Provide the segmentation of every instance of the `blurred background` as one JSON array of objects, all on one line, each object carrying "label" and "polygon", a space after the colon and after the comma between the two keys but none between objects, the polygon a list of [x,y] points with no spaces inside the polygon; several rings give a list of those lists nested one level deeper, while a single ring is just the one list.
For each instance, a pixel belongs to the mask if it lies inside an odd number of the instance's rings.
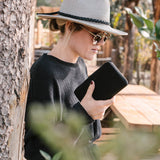
[{"label": "blurred background", "polygon": [[[114,63],[120,70],[125,76],[131,84],[138,84],[143,85],[150,88],[160,94],[159,80],[160,82],[158,59],[155,52],[155,47],[153,44],[153,40],[145,35],[146,33],[142,34],[139,29],[134,23],[134,22],[126,11],[126,8],[130,8],[133,13],[137,14],[135,7],[138,7],[146,19],[150,20],[154,23],[160,18],[155,16],[160,15],[160,9],[153,9],[156,5],[153,0],[148,0],[144,1],[140,0],[110,0],[111,6],[111,16],[110,21],[112,27],[128,32],[128,36],[112,36],[111,40],[107,40],[106,44],[104,46],[92,62],[86,62],[89,67],[90,67],[89,74],[93,71],[99,66],[109,60],[114,62]],[[40,19],[36,15],[35,34],[35,59],[45,52],[49,52],[49,50],[53,48],[57,41],[59,37],[59,32],[55,32],[49,31],[48,26],[48,20]],[[37,4],[36,13],[42,13],[53,12],[58,11],[62,0],[37,0]],[[159,11],[159,15],[157,14]]]}]

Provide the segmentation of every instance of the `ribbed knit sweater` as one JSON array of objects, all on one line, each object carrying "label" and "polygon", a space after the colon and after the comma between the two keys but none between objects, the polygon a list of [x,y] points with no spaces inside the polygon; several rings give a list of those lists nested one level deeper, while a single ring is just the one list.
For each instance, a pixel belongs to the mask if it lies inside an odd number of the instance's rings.
[{"label": "ribbed knit sweater", "polygon": [[61,108],[61,112],[63,115],[63,110],[64,106],[67,110],[73,110],[77,112],[81,115],[84,116],[87,121],[85,125],[87,125],[91,133],[91,137],[90,142],[95,141],[101,134],[101,125],[99,120],[93,120],[88,114],[78,100],[73,91],[87,78],[87,71],[86,66],[82,58],[79,58],[75,64],[66,62],[59,59],[50,55],[44,54],[32,65],[31,70],[31,74],[30,85],[27,102],[25,120],[26,133],[25,134],[25,157],[29,160],[41,160],[42,158],[39,152],[40,149],[47,151],[46,147],[40,139],[34,135],[30,129],[28,123],[28,112],[30,109],[30,104],[34,102],[38,102],[43,104],[50,103],[54,104],[59,103]]}]

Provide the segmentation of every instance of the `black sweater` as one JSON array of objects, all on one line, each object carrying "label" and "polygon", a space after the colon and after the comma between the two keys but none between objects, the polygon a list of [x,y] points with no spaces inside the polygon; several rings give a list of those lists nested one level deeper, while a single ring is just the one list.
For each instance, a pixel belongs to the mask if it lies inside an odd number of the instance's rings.
[{"label": "black sweater", "polygon": [[65,62],[55,57],[44,54],[32,65],[31,70],[31,76],[30,85],[27,102],[25,120],[26,124],[25,145],[25,155],[28,160],[38,160],[42,159],[39,153],[39,149],[46,150],[44,144],[40,142],[39,138],[34,135],[29,128],[28,123],[28,112],[30,108],[30,104],[34,102],[38,102],[43,104],[48,103],[54,104],[58,102],[61,107],[61,112],[63,115],[63,108],[65,107],[69,110],[71,109],[78,112],[86,118],[88,127],[90,130],[92,138],[90,141],[92,142],[96,140],[101,134],[101,125],[99,120],[93,120],[81,105],[75,95],[74,92],[77,86],[81,84],[87,77],[87,72],[85,64],[83,59],[79,58],[76,64]]}]

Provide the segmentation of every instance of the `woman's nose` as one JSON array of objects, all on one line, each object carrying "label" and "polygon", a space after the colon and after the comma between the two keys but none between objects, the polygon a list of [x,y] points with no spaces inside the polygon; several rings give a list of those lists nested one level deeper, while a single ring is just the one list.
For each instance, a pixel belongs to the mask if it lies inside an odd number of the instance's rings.
[{"label": "woman's nose", "polygon": [[96,44],[102,46],[106,43],[105,42],[103,38]]}]

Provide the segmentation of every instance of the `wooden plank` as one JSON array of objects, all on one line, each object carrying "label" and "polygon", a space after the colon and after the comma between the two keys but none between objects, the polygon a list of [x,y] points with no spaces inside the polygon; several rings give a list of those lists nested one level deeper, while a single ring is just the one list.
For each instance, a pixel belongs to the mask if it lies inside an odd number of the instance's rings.
[{"label": "wooden plank", "polygon": [[120,130],[119,128],[102,128],[102,133],[101,137],[94,142],[95,144],[99,145],[105,142],[106,144],[107,141],[111,141],[112,140],[116,137]]},{"label": "wooden plank", "polygon": [[118,128],[102,128],[102,134],[115,134],[119,133],[120,129]]},{"label": "wooden plank", "polygon": [[[160,113],[159,115],[160,109],[160,96],[154,92],[150,90],[143,86],[139,86],[135,85],[137,86],[131,86],[135,88],[134,89],[136,89],[136,92],[134,91],[136,93],[139,93],[134,96],[132,96],[132,99],[128,99],[131,97],[127,97],[128,101],[130,101],[130,103],[134,104],[134,108],[135,108],[150,121],[152,121],[150,122],[154,124],[152,125],[159,125],[160,121]],[[139,94],[140,92],[141,94],[141,95]],[[131,89],[133,90],[133,88]]]},{"label": "wooden plank", "polygon": [[39,19],[37,23],[37,34],[36,45],[40,45],[41,47],[42,42],[43,32],[43,28],[42,21]]},{"label": "wooden plank", "polygon": [[111,105],[111,108],[115,114],[119,117],[123,124],[128,128],[140,127],[149,129],[151,132],[155,126],[156,128],[160,126],[160,95],[159,95],[143,86],[135,85],[129,85],[121,91],[116,97],[116,101],[112,107]]},{"label": "wooden plank", "polygon": [[121,121],[125,126],[126,128],[131,129],[136,128],[134,127],[141,128],[143,126],[144,130],[146,128],[147,130],[152,131],[152,123],[149,121],[143,116],[137,112],[138,111],[133,108],[135,107],[130,106],[125,103],[120,102],[118,105],[115,105],[111,106],[112,109],[114,113],[118,116]]},{"label": "wooden plank", "polygon": [[123,94],[124,95],[136,95],[143,96],[148,94],[149,95],[157,95],[154,91],[150,90],[147,88],[143,86],[139,85],[133,85],[129,84],[128,86],[123,89],[123,90],[119,92],[119,95]]},{"label": "wooden plank", "polygon": [[151,107],[156,111],[160,113],[160,101],[159,96],[151,96],[153,97],[149,97],[144,100],[146,102],[144,103],[150,104]]},{"label": "wooden plank", "polygon": [[151,125],[160,125],[160,113],[155,110],[154,110],[153,106],[152,108],[150,103],[145,103],[144,101],[142,96],[142,98],[136,97],[134,98],[130,98],[127,100],[131,102],[134,103],[129,105],[134,105],[134,107],[139,113],[140,114],[142,115],[148,120],[153,124]]},{"label": "wooden plank", "polygon": [[115,135],[110,134],[112,135],[108,134],[110,135],[104,135],[106,134],[102,135],[101,136],[97,141],[98,142],[103,142],[111,140],[115,138],[117,136]]}]

